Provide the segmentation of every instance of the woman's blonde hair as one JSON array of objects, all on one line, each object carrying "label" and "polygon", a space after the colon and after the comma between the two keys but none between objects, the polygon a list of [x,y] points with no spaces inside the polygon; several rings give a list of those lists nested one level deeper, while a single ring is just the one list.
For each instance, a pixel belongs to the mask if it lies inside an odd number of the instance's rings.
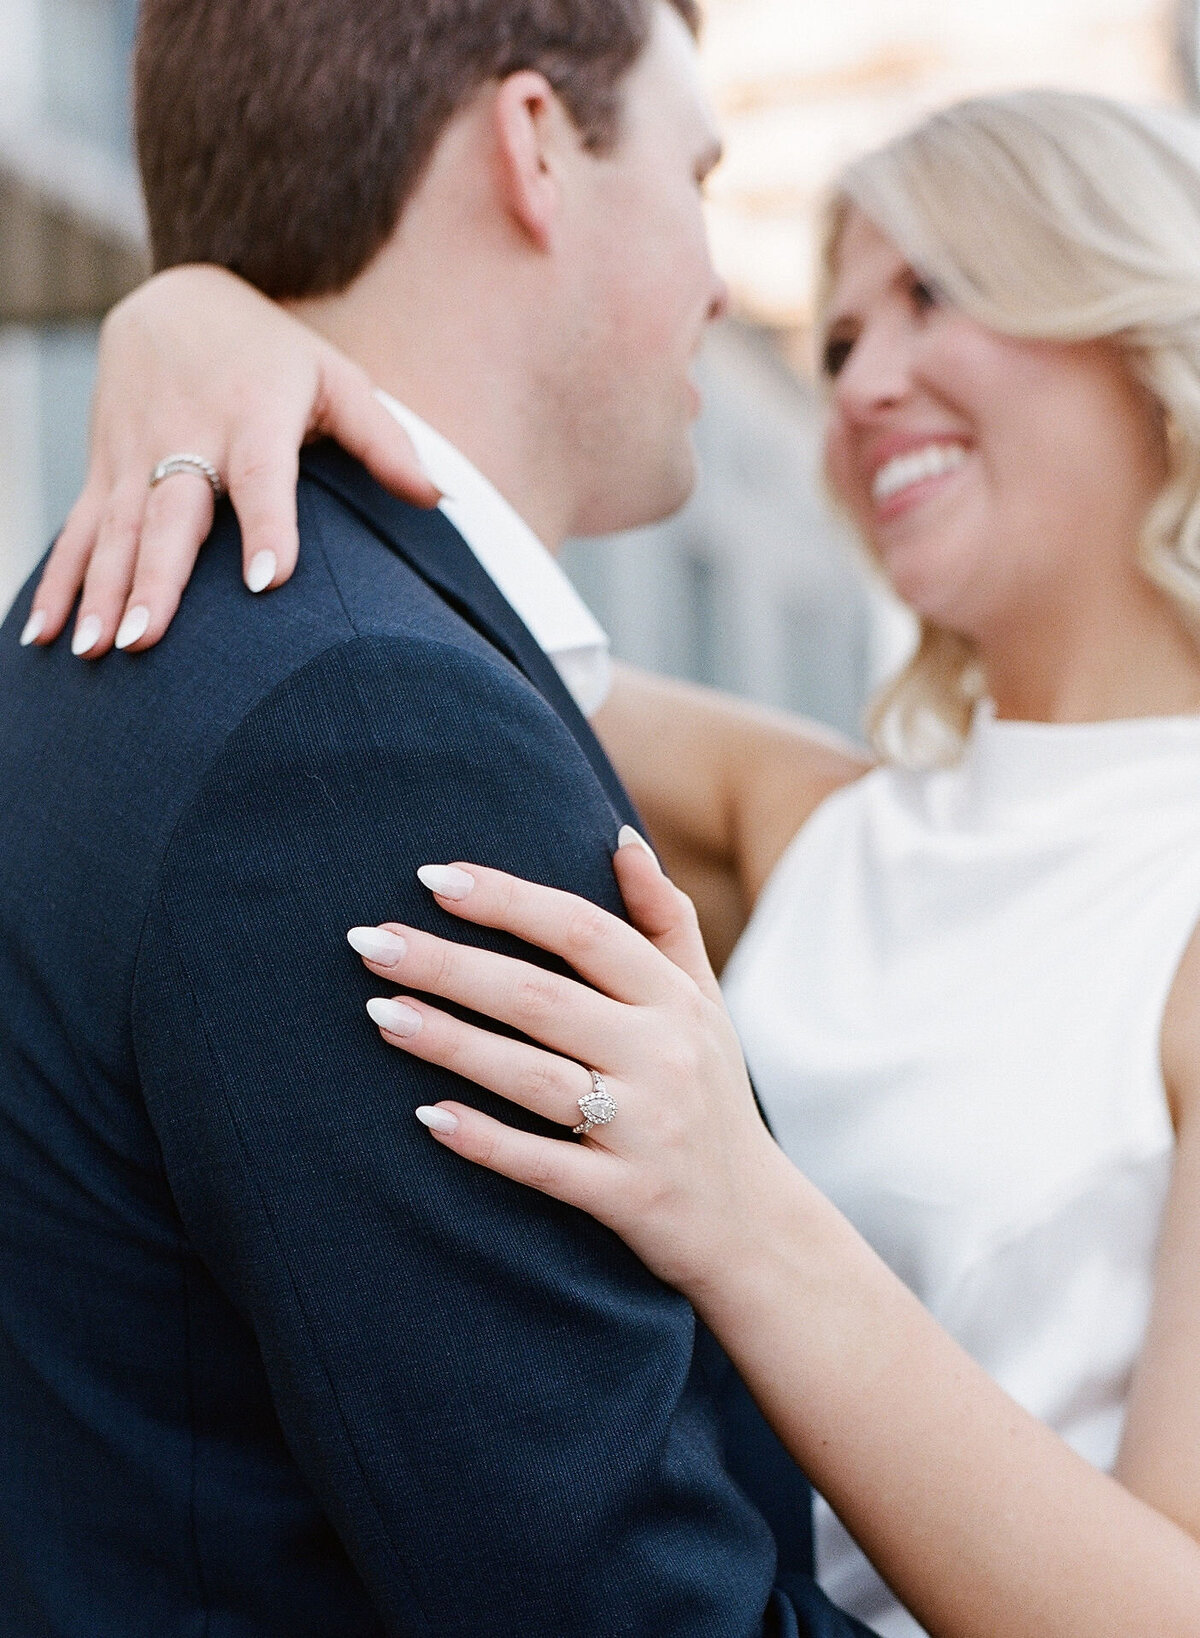
[{"label": "woman's blonde hair", "polygon": [[[1130,106],[1096,96],[1039,90],[971,99],[939,112],[885,147],[854,163],[839,179],[827,215],[817,313],[826,311],[847,212],[856,207],[893,241],[913,267],[952,303],[987,327],[1010,336],[1072,342],[1112,338],[1163,413],[1169,477],[1147,516],[1139,550],[1144,571],[1170,597],[1190,630],[1200,633],[1200,125],[1181,112]],[[982,684],[969,640],[924,621],[917,651],[902,672],[874,700],[868,720],[872,739],[882,756],[917,766],[954,760],[962,745]]]}]

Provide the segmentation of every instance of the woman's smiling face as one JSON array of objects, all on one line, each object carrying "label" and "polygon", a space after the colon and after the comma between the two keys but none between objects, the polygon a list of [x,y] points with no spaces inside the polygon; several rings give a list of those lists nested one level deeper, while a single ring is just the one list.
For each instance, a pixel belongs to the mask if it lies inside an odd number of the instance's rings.
[{"label": "woman's smiling face", "polygon": [[825,455],[828,481],[901,598],[922,617],[976,640],[998,639],[1014,623],[1027,626],[1030,611],[1079,591],[1079,577],[1117,569],[1134,575],[1134,548],[1147,508],[1165,480],[1165,456],[1159,416],[1113,343],[1071,343],[1020,340],[996,333],[947,303],[918,277],[896,246],[864,215],[851,207],[840,235],[827,317],[824,363],[831,391]]}]

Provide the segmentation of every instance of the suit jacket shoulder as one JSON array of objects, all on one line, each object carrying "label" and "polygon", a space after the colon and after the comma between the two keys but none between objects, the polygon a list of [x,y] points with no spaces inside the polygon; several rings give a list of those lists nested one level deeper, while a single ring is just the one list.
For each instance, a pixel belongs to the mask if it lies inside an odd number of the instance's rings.
[{"label": "suit jacket shoulder", "polygon": [[292,583],[261,601],[240,587],[237,526],[224,507],[175,626],[158,650],[93,666],[14,643],[30,597],[20,598],[0,641],[0,984],[8,1000],[0,1026],[0,1295],[0,1606],[0,1628],[76,1638],[150,1638],[220,1617],[230,1638],[511,1634],[529,1638],[747,1638],[819,1605],[823,1632],[850,1632],[812,1590],[771,1593],[777,1553],[770,1529],[722,1463],[725,1427],[695,1354],[692,1312],[591,1219],[465,1165],[430,1141],[411,1115],[415,1103],[483,1094],[385,1047],[362,1010],[376,985],[344,943],[350,924],[397,918],[514,951],[504,938],[446,919],[414,880],[418,864],[471,857],[619,906],[610,863],[624,795],[544,658],[441,520],[393,503],[336,450],[306,454],[300,497],[302,560]]}]

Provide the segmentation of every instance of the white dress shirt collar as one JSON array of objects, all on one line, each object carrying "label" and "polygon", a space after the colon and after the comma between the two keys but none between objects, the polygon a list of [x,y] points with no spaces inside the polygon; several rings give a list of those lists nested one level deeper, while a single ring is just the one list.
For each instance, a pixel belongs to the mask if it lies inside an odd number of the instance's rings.
[{"label": "white dress shirt collar", "polygon": [[439,508],[456,528],[493,582],[552,662],[584,715],[589,717],[602,705],[612,683],[608,638],[549,551],[503,496],[453,444],[407,407],[379,389],[378,398],[405,429],[430,480],[444,493]]}]

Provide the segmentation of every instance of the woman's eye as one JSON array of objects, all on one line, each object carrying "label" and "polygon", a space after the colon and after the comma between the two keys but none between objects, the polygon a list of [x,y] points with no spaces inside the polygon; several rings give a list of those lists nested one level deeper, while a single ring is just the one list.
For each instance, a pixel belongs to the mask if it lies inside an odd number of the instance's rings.
[{"label": "woman's eye", "polygon": [[853,341],[846,337],[833,337],[826,342],[822,356],[822,369],[826,377],[833,379],[839,374],[849,357],[853,347]]},{"label": "woman's eye", "polygon": [[911,284],[911,294],[914,305],[918,311],[923,312],[939,305],[940,298],[934,286],[930,283],[918,277],[914,277]]}]

